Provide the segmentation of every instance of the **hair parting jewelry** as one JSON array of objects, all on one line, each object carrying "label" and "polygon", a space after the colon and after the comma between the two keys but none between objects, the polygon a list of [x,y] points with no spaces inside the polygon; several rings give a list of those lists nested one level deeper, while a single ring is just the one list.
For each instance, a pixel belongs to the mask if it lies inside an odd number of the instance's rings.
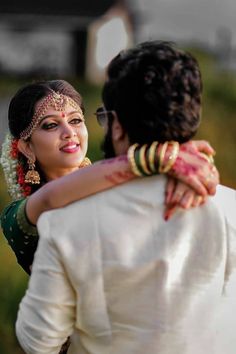
[{"label": "hair parting jewelry", "polygon": [[41,119],[49,108],[50,107],[54,108],[57,111],[63,111],[66,107],[68,104],[76,110],[78,110],[82,118],[84,118],[84,116],[81,107],[70,97],[60,93],[54,92],[56,91],[51,90],[52,92],[41,100],[41,102],[35,112],[30,123],[20,134],[20,138],[24,139],[25,140],[30,137],[33,131],[34,131]]}]

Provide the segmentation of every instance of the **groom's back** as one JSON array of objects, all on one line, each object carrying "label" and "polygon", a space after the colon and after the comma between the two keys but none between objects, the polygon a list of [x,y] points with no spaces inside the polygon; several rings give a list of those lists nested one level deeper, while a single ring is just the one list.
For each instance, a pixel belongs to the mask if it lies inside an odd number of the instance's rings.
[{"label": "groom's back", "polygon": [[[235,231],[229,232],[224,214],[213,200],[201,207],[188,211],[178,210],[171,220],[167,222],[163,220],[164,177],[152,177],[147,180],[139,180],[96,195],[77,203],[73,204],[62,210],[48,213],[43,218],[49,217],[54,241],[62,256],[62,261],[77,298],[77,312],[76,329],[70,353],[119,353],[178,354],[221,353],[214,349],[218,323],[217,316],[222,308],[222,295],[225,284],[225,275],[230,254],[229,245],[230,235],[235,236]],[[62,218],[67,221],[62,227],[58,221]]]}]

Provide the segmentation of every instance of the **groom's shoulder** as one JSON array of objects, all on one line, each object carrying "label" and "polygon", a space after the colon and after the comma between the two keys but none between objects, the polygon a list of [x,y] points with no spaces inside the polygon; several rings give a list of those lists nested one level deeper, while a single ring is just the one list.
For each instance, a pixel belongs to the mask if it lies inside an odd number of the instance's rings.
[{"label": "groom's shoulder", "polygon": [[232,225],[236,228],[236,190],[223,185],[219,185],[217,188],[216,195],[211,198],[213,202],[217,205],[217,207],[221,209],[227,220]]},{"label": "groom's shoulder", "polygon": [[148,201],[155,203],[163,203],[163,194],[165,179],[161,176],[138,179],[116,186],[104,191],[95,194],[69,204],[64,207],[45,212],[41,215],[38,224],[42,224],[42,221],[49,223],[55,228],[66,228],[67,225],[80,224],[93,218],[99,217],[99,210],[108,208],[113,210],[117,207],[121,207],[130,203]]}]

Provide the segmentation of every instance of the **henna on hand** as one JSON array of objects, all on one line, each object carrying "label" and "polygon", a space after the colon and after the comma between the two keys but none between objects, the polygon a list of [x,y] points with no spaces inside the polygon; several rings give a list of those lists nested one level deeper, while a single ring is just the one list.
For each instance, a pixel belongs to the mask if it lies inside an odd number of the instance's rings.
[{"label": "henna on hand", "polygon": [[202,196],[210,195],[214,195],[216,191],[216,187],[219,182],[219,175],[218,171],[215,166],[206,159],[202,154],[213,150],[208,143],[203,141],[199,141],[193,142],[192,141],[180,145],[179,154],[174,164],[171,169],[168,173],[169,176],[174,177],[188,185],[196,191],[196,193]]},{"label": "henna on hand", "polygon": [[178,207],[186,209],[199,206],[205,203],[209,195],[215,195],[217,185],[219,182],[219,175],[218,171],[214,165],[206,155],[212,156],[216,153],[209,143],[203,140],[191,141],[180,145],[179,154],[174,164],[168,174],[168,179],[166,187],[165,200],[165,208],[164,217],[166,221],[172,216]]},{"label": "henna on hand", "polygon": [[205,203],[209,195],[203,196],[198,194],[190,187],[184,183],[177,180],[173,178],[169,177],[166,185],[165,198],[165,205],[164,218],[166,221],[170,219],[170,217],[174,214],[178,207],[185,209],[187,209],[199,206]]}]

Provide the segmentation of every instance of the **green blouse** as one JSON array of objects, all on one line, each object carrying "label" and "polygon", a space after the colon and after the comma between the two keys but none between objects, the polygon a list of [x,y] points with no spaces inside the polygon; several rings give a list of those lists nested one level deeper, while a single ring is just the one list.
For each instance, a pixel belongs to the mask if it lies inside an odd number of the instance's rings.
[{"label": "green blouse", "polygon": [[36,226],[32,225],[27,218],[25,211],[26,198],[24,198],[13,202],[4,209],[1,215],[1,224],[3,233],[9,244],[16,256],[18,262],[27,273],[30,274],[30,266],[32,265],[34,254],[36,250],[38,242],[38,235]]}]

